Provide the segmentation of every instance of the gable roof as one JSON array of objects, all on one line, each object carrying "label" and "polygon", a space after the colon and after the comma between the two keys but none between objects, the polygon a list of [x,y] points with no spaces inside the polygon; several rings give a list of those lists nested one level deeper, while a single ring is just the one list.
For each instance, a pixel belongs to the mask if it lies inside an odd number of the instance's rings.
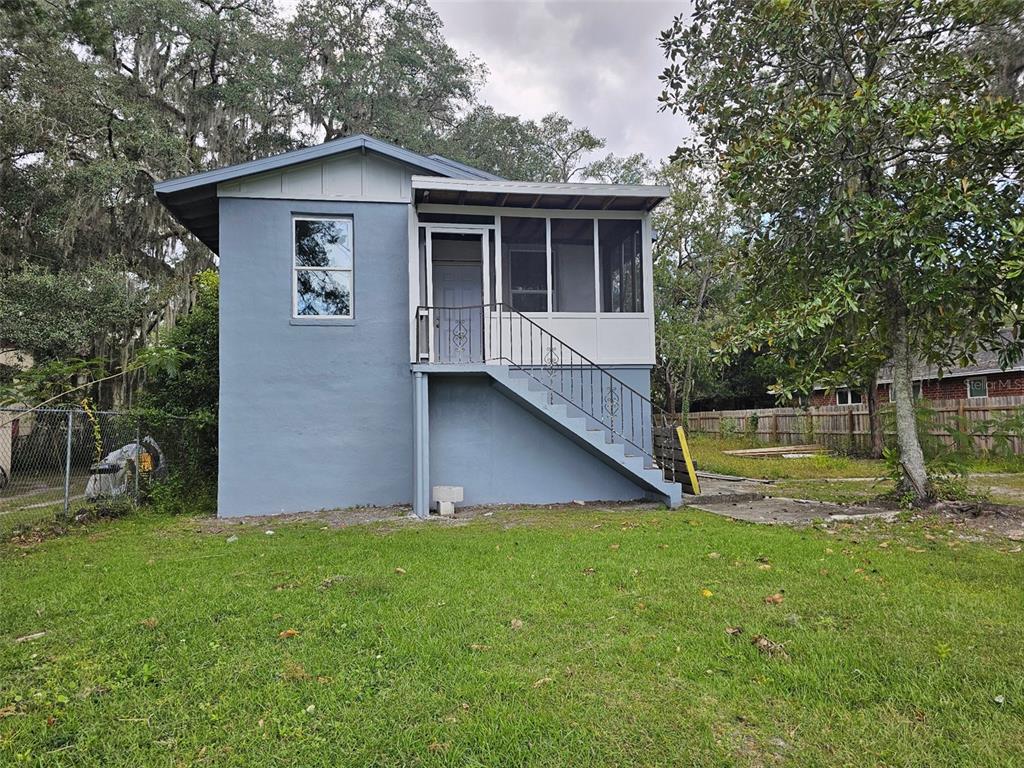
[{"label": "gable roof", "polygon": [[175,218],[216,253],[219,245],[219,207],[217,203],[217,184],[324,158],[354,150],[369,151],[413,167],[427,174],[459,179],[496,180],[500,177],[438,155],[426,156],[364,134],[357,134],[321,144],[183,177],[156,182],[153,187],[156,195]]}]

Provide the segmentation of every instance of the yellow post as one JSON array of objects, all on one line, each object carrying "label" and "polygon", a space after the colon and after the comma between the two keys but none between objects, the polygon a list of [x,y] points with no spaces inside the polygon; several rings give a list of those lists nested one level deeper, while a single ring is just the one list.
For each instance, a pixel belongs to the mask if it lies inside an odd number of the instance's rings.
[{"label": "yellow post", "polygon": [[684,459],[690,484],[690,493],[696,495],[700,495],[700,488],[694,465],[689,451],[684,431],[682,426],[677,426],[676,430],[677,436]]}]

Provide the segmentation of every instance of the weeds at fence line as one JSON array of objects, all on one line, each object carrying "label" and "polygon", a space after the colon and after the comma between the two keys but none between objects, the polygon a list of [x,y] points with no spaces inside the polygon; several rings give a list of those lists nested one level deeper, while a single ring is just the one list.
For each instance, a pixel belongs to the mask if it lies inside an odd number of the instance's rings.
[{"label": "weeds at fence line", "polygon": [[135,509],[139,503],[153,499],[167,506],[170,495],[165,487],[180,482],[182,471],[192,468],[185,440],[192,428],[187,419],[134,412],[96,411],[87,404],[80,408],[0,408],[0,540],[46,530],[59,530],[74,524],[105,517],[119,517]]}]

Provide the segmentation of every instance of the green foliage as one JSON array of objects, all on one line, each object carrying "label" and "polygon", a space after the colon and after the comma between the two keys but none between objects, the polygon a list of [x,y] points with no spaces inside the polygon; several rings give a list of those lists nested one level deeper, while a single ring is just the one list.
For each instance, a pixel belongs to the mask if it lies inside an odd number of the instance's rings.
[{"label": "green foliage", "polygon": [[9,381],[0,381],[0,405],[37,405],[43,402],[56,406],[77,403],[82,391],[80,384],[102,378],[105,373],[102,360],[73,358],[66,360],[52,360],[38,364],[24,370],[11,369]]},{"label": "green foliage", "polygon": [[566,116],[552,112],[539,121],[498,113],[491,106],[481,105],[471,110],[446,133],[441,145],[451,158],[509,179],[532,181],[565,182],[584,179],[604,180],[610,178],[624,181],[646,178],[651,175],[650,164],[642,154],[621,158],[610,155],[601,160],[590,162],[588,156],[605,145],[604,139],[597,137],[587,127],[576,127]]},{"label": "green foliage", "polygon": [[192,490],[216,478],[217,462],[217,425],[219,385],[218,342],[219,338],[218,303],[219,278],[216,273],[207,270],[196,277],[198,293],[193,311],[170,332],[162,345],[155,348],[152,359],[161,361],[174,360],[174,365],[161,365],[152,369],[140,405],[139,415],[143,418],[144,432],[153,434],[164,450],[172,473],[180,476],[167,487]]},{"label": "green foliage", "polygon": [[[780,391],[806,390],[834,375],[859,384],[888,359],[916,358],[941,367],[970,362],[980,348],[996,349],[1007,363],[1024,351],[1024,337],[1005,338],[999,330],[1019,319],[1024,296],[1024,281],[1012,278],[1024,250],[1018,224],[1024,217],[1021,170],[1024,159],[1024,106],[995,86],[995,69],[985,44],[990,29],[1018,29],[1022,3],[950,0],[922,3],[874,0],[814,4],[747,0],[697,0],[692,21],[679,17],[660,39],[670,63],[664,74],[663,105],[690,117],[699,142],[687,151],[717,158],[744,245],[740,262],[745,315],[729,349],[762,348],[785,364]],[[900,420],[902,446],[917,447],[906,418]]]},{"label": "green foliage", "polygon": [[126,333],[141,314],[143,303],[143,291],[133,286],[131,279],[122,268],[103,264],[93,264],[81,270],[55,273],[30,264],[4,274],[0,280],[0,342],[7,348],[27,351],[39,361],[79,357],[91,352],[97,340]]},{"label": "green foliage", "polygon": [[440,18],[425,0],[386,2],[376,0],[302,0],[284,33],[289,44],[283,60],[285,79],[278,87],[289,88],[288,97],[304,112],[319,136],[328,140],[355,133],[369,133],[415,150],[435,152],[430,140],[455,124],[459,110],[471,101],[484,76],[484,68],[474,57],[462,57],[445,41]]}]

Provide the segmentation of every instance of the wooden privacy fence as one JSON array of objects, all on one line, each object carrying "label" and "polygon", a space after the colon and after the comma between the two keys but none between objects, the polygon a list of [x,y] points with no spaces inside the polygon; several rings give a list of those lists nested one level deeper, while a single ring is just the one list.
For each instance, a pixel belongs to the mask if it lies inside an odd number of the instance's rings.
[{"label": "wooden privacy fence", "polygon": [[[805,443],[815,443],[846,452],[860,452],[870,449],[870,434],[867,404],[818,406],[699,412],[690,413],[686,418],[688,432],[693,434],[746,435],[768,443],[795,445]],[[967,399],[925,401],[927,433],[936,440],[952,447],[956,440],[947,427],[972,433],[975,452],[990,453],[1000,441],[986,425],[1019,415],[1024,411],[1024,395]],[[887,442],[895,436],[889,415],[893,405],[884,402],[880,409]],[[1024,456],[1024,439],[1018,433],[1001,441],[1015,454]]]}]

